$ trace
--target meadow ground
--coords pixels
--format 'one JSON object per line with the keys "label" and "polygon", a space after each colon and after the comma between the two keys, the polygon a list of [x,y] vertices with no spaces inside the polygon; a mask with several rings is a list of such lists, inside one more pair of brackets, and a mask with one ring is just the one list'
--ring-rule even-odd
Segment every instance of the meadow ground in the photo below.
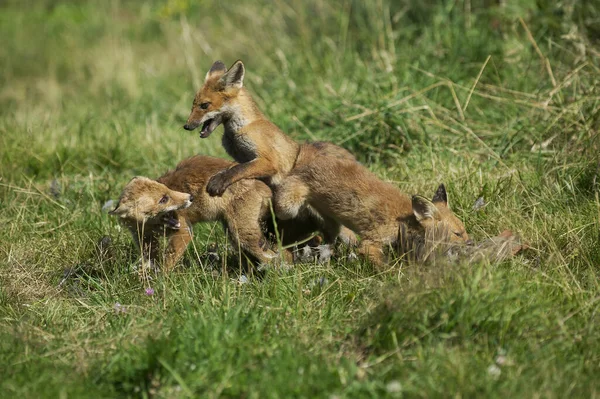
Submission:
{"label": "meadow ground", "polygon": [[[600,397],[600,140],[600,12],[595,1],[527,1],[497,6],[491,1],[296,1],[214,2],[182,0],[78,2],[44,1],[4,1],[0,7],[0,318],[0,397],[460,397]],[[217,132],[205,141],[182,129],[195,91],[213,60],[223,59],[228,65],[240,57],[247,66],[246,83],[265,113],[286,132],[298,140],[326,139],[346,147],[376,173],[410,193],[431,194],[440,182],[446,182],[454,209],[476,241],[510,228],[526,239],[532,249],[504,263],[427,267],[398,262],[379,275],[369,266],[339,261],[324,265],[306,264],[240,285],[234,274],[216,274],[195,262],[212,241],[224,240],[219,226],[199,225],[184,268],[142,283],[133,269],[136,262],[129,235],[100,208],[134,175],[158,176],[184,158],[197,153],[225,156]],[[94,250],[103,235],[113,239],[108,255]],[[485,205],[473,207],[481,196]]]}

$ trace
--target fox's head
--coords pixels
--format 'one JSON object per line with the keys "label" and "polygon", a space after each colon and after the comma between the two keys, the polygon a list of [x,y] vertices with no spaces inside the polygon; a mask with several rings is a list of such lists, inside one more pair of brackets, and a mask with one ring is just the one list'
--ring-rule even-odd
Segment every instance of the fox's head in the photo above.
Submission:
{"label": "fox's head", "polygon": [[422,196],[416,195],[412,197],[412,205],[413,213],[420,225],[424,227],[426,231],[430,229],[442,227],[448,230],[450,242],[463,242],[469,244],[471,243],[463,223],[450,209],[448,205],[448,196],[444,184],[440,184],[431,201]]}
{"label": "fox's head", "polygon": [[194,100],[191,112],[184,129],[191,131],[201,125],[200,138],[207,138],[216,128],[220,124],[224,122],[230,115],[233,111],[230,105],[230,99],[236,96],[243,86],[243,81],[245,73],[245,69],[241,60],[237,60],[228,70],[223,62],[219,61],[214,62],[212,66],[206,75],[204,85],[197,93]]}
{"label": "fox's head", "polygon": [[190,194],[179,192],[169,189],[167,186],[156,181],[145,177],[134,177],[124,188],[117,206],[110,214],[118,216],[125,221],[136,223],[148,223],[163,224],[169,227],[176,229],[180,228],[178,218],[173,212],[177,210],[187,208],[192,204],[193,196]]}

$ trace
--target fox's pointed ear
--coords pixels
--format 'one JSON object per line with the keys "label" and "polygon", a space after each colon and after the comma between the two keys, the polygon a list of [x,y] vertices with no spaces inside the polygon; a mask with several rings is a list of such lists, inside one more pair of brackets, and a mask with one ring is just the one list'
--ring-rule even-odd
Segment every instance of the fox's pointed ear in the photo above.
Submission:
{"label": "fox's pointed ear", "polygon": [[448,203],[448,199],[446,189],[444,183],[440,184],[435,193],[432,200],[433,203],[444,203],[446,206]]}
{"label": "fox's pointed ear", "polygon": [[420,222],[426,219],[440,219],[439,211],[435,205],[425,197],[418,195],[412,196],[412,207],[413,213],[418,221]]}
{"label": "fox's pointed ear", "polygon": [[224,89],[232,88],[239,89],[243,87],[243,81],[245,73],[245,69],[244,65],[240,59],[234,63],[226,73],[220,78],[220,82],[223,86]]}
{"label": "fox's pointed ear", "polygon": [[208,80],[217,76],[220,76],[227,72],[227,69],[225,65],[222,61],[218,60],[213,63],[213,64],[210,69],[207,73],[205,77],[205,81],[209,81]]}

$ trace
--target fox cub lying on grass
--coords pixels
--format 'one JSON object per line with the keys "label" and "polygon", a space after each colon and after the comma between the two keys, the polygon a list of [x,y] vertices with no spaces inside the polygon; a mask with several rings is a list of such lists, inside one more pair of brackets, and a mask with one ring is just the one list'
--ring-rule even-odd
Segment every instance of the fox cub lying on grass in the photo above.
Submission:
{"label": "fox cub lying on grass", "polygon": [[296,218],[299,212],[308,205],[316,210],[325,220],[329,221],[329,230],[334,232],[345,226],[360,236],[359,253],[370,260],[376,267],[384,264],[383,247],[397,241],[399,224],[405,226],[414,234],[423,234],[425,230],[433,228],[440,224],[444,225],[451,231],[450,242],[468,242],[469,238],[463,223],[455,216],[448,206],[448,197],[444,184],[440,185],[431,201],[421,196],[410,197],[391,184],[382,181],[359,162],[340,157],[319,156],[318,152],[301,150],[294,168],[277,187],[273,201],[276,216],[283,220]]}
{"label": "fox cub lying on grass", "polygon": [[222,159],[206,156],[195,156],[179,163],[174,171],[170,171],[156,180],[143,177],[135,177],[125,187],[120,197],[118,204],[111,214],[118,216],[123,224],[129,229],[145,260],[155,262],[159,260],[159,239],[164,236],[169,240],[163,265],[166,270],[171,269],[181,257],[192,238],[192,225],[201,222],[220,221],[228,233],[234,247],[241,249],[244,254],[259,262],[269,262],[278,256],[269,246],[263,234],[262,221],[271,216],[270,210],[271,190],[260,180],[244,180],[232,185],[226,194],[221,197],[211,197],[206,192],[206,184],[211,176],[231,166],[232,162]]}

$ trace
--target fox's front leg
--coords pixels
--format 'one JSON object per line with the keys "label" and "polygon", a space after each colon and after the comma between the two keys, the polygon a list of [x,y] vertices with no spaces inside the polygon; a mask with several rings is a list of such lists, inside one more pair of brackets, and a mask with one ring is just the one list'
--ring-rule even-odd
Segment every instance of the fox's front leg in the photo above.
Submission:
{"label": "fox's front leg", "polygon": [[374,265],[377,270],[381,270],[385,264],[384,261],[383,247],[380,243],[367,239],[361,241],[358,250],[359,254],[364,258],[368,260]]}
{"label": "fox's front leg", "polygon": [[189,243],[192,239],[191,229],[184,217],[179,216],[180,228],[175,232],[169,236],[168,244],[166,251],[164,262],[164,270],[168,272],[174,267],[181,258]]}
{"label": "fox's front leg", "polygon": [[262,158],[257,158],[252,161],[238,164],[224,171],[218,173],[211,177],[207,185],[206,190],[211,196],[222,196],[226,189],[232,184],[243,179],[253,179],[269,177],[275,174],[276,170],[273,165],[269,160]]}

